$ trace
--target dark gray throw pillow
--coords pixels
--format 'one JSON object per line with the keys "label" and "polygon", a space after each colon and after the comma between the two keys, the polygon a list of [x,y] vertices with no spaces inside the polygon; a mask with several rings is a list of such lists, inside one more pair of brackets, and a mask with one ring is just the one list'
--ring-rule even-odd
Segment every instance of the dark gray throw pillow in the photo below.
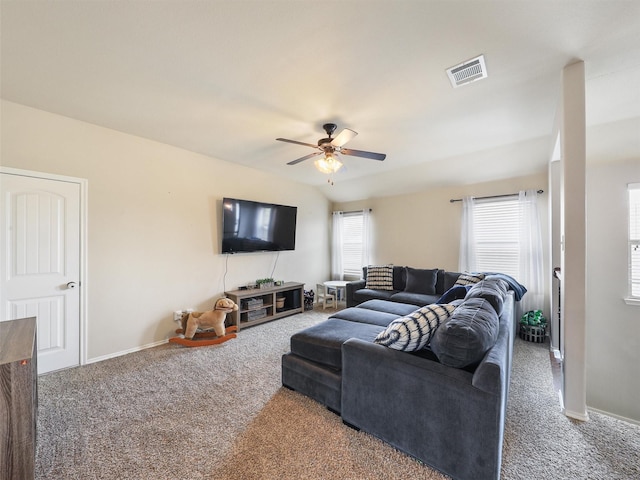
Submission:
{"label": "dark gray throw pillow", "polygon": [[444,283],[443,287],[445,292],[454,286],[456,282],[461,274],[458,272],[453,272],[445,271],[444,274]]}
{"label": "dark gray throw pillow", "polygon": [[497,313],[487,300],[480,298],[473,298],[465,301],[456,308],[450,318],[437,329],[431,341],[431,348],[442,364],[457,368],[463,368],[480,362],[486,353],[495,343],[498,337],[499,321]]}
{"label": "dark gray throw pillow", "polygon": [[417,269],[409,267],[406,267],[406,283],[405,290],[406,292],[430,295],[434,295],[436,292],[436,285],[438,269]]}
{"label": "dark gray throw pillow", "polygon": [[477,298],[483,298],[489,302],[493,307],[498,315],[501,315],[503,308],[505,298],[507,294],[508,286],[507,282],[498,277],[494,277],[488,276],[483,280],[473,285],[469,290],[464,299]]}

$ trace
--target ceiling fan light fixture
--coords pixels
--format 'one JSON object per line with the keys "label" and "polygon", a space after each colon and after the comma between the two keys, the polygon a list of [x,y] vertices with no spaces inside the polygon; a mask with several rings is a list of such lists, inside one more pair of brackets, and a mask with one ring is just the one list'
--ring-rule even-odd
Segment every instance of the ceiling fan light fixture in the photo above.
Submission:
{"label": "ceiling fan light fixture", "polygon": [[346,128],[333,139],[332,135],[336,128],[336,124],[326,124],[322,126],[329,137],[318,140],[317,145],[304,142],[282,138],[275,138],[278,141],[310,147],[314,149],[314,153],[303,156],[287,163],[287,165],[295,165],[312,158],[317,158],[322,155],[324,155],[313,163],[318,171],[331,175],[335,173],[344,165],[338,159],[336,154],[359,157],[373,160],[382,161],[386,158],[385,154],[347,148],[343,146],[356,136],[357,132]]}
{"label": "ceiling fan light fixture", "polygon": [[343,165],[341,162],[330,153],[327,153],[325,156],[319,159],[314,162],[316,169],[323,173],[328,174],[336,173]]}

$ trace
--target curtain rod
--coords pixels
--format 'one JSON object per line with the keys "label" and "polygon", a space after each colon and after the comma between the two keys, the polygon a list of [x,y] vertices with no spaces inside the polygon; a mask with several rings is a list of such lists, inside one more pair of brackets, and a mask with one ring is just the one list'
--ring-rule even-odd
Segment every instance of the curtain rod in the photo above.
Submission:
{"label": "curtain rod", "polygon": [[[513,193],[509,194],[506,194],[489,196],[477,197],[472,197],[475,199],[488,199],[501,198],[508,197],[517,196],[520,194],[518,193]],[[450,199],[450,203],[459,202],[463,201],[463,199]],[[540,189],[536,191],[538,194],[542,194],[545,190]]]}
{"label": "curtain rod", "polygon": [[372,209],[370,208],[368,209],[357,210],[351,211],[343,211],[339,212],[342,214],[346,214],[359,213],[364,211],[367,210],[370,212],[372,212]]}

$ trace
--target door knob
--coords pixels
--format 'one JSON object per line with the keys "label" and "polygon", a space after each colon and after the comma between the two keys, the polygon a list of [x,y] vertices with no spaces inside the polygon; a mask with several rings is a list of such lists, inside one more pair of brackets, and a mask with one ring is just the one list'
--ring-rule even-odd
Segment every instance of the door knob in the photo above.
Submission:
{"label": "door knob", "polygon": [[67,284],[67,288],[70,289],[75,289],[77,287],[77,283],[75,282],[68,282]]}

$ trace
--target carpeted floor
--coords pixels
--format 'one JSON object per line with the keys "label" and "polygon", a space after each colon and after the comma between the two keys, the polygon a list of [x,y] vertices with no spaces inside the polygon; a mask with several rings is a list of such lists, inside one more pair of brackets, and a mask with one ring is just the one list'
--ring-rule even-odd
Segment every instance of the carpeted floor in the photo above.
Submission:
{"label": "carpeted floor", "polygon": [[[367,434],[345,427],[337,416],[310,399],[280,386],[280,356],[289,349],[288,341],[292,333],[325,319],[330,312],[316,310],[243,330],[237,338],[219,346],[190,348],[169,344],[82,367],[40,376],[37,461],[37,479],[310,479],[442,479],[447,478]],[[575,422],[561,414],[553,387],[547,346],[516,340],[506,426],[502,479],[640,479],[640,427],[590,411],[590,422]]]}

